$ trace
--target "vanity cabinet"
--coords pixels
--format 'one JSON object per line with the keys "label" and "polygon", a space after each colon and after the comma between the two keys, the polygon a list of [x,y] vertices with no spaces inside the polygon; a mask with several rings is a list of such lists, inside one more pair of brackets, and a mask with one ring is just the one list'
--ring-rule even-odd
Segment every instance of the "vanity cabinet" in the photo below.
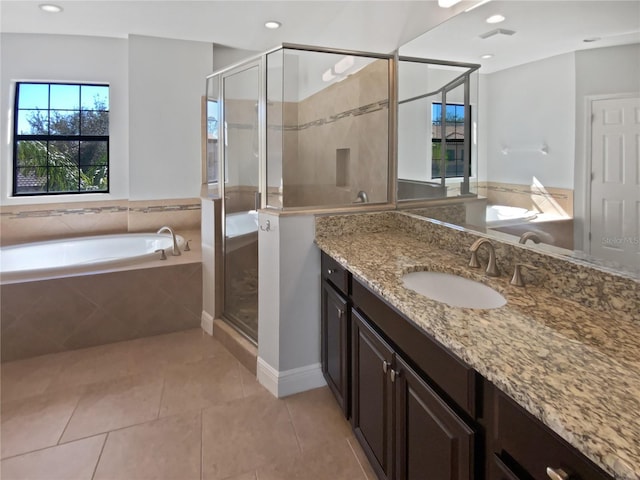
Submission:
{"label": "vanity cabinet", "polygon": [[[352,426],[379,479],[408,480],[421,480],[428,478],[447,480],[469,480],[475,478],[476,438],[475,429],[460,416],[425,379],[424,371],[413,363],[393,340],[395,329],[388,333],[379,328],[388,321],[409,324],[384,304],[374,305],[380,300],[354,280],[352,286]],[[424,351],[440,348],[416,329],[415,333]],[[435,371],[448,366],[440,364]],[[463,382],[467,382],[469,376],[463,375]]]}
{"label": "vanity cabinet", "polygon": [[449,350],[356,279],[332,258],[322,253],[322,368],[328,383],[351,424],[355,434],[379,479],[391,480],[613,480],[610,476],[458,358]]}
{"label": "vanity cabinet", "polygon": [[348,419],[350,408],[350,329],[349,286],[350,274],[334,260],[323,253],[321,261],[322,267],[321,314],[321,362],[323,374],[330,389],[333,393],[344,414]]}

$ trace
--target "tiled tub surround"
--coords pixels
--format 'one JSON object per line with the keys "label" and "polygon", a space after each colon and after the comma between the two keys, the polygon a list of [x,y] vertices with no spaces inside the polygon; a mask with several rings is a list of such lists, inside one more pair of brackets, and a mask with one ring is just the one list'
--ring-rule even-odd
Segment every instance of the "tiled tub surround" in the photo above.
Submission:
{"label": "tiled tub surround", "polygon": [[[499,278],[485,277],[481,269],[470,269],[468,248],[479,235],[398,212],[375,214],[317,217],[316,240],[318,246],[345,266],[359,279],[566,440],[617,479],[636,480],[640,478],[640,330],[640,290],[638,281],[597,270],[561,258],[538,253],[530,249],[493,240],[501,273]],[[502,293],[509,300],[506,306],[491,311],[451,307],[428,299],[403,287],[401,278],[404,273],[422,269],[451,272],[487,283]],[[534,278],[527,272],[525,288],[510,286],[509,281],[515,261],[537,265]],[[480,248],[481,263],[486,266],[486,250]]]}
{"label": "tiled tub surround", "polygon": [[151,263],[152,268],[145,268],[5,285],[0,288],[1,316],[1,346],[2,362],[9,361],[182,330],[199,327],[202,308],[202,266],[199,252],[195,250],[162,262],[158,260]]}
{"label": "tiled tub surround", "polygon": [[178,232],[185,230],[200,230],[200,198],[186,199],[135,201],[119,200],[111,201],[25,205],[12,205],[0,207],[0,244],[7,245],[68,237],[116,233],[154,231],[164,225],[168,225]]}

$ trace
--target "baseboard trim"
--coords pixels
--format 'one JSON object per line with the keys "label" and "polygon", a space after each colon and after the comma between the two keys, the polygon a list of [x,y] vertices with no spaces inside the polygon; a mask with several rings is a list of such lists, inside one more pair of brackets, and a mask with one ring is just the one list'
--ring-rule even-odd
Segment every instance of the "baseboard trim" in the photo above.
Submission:
{"label": "baseboard trim", "polygon": [[213,335],[213,321],[214,321],[213,317],[203,310],[201,314],[201,326],[202,330],[211,336]]}
{"label": "baseboard trim", "polygon": [[322,373],[321,364],[319,363],[285,371],[279,371],[275,369],[260,357],[257,358],[257,377],[259,382],[277,398],[281,398],[301,392],[325,386],[326,382]]}

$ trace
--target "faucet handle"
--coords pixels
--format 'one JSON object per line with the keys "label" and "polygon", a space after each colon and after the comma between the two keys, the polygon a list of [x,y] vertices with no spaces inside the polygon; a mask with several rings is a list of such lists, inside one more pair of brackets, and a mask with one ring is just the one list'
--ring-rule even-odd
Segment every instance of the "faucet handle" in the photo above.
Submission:
{"label": "faucet handle", "polygon": [[188,240],[186,240],[185,246],[183,250],[184,251],[190,251],[191,249],[189,243],[192,240],[190,239]]}
{"label": "faucet handle", "polygon": [[523,278],[522,277],[521,270],[522,266],[531,270],[538,270],[538,267],[528,264],[520,263],[516,263],[513,276],[509,284],[521,287],[525,286]]}
{"label": "faucet handle", "polygon": [[478,260],[477,253],[477,251],[472,251],[471,258],[470,257],[469,267],[475,268],[479,268],[481,266]]}
{"label": "faucet handle", "polygon": [[154,253],[162,252],[161,253],[160,260],[167,260],[167,255],[166,257],[165,250],[163,249],[156,249]]}

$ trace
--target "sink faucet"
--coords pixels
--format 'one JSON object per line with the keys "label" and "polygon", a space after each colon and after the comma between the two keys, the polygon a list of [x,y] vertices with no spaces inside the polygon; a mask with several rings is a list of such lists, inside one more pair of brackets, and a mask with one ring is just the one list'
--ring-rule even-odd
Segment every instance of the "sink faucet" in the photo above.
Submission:
{"label": "sink faucet", "polygon": [[354,203],[368,203],[368,196],[366,192],[361,190],[361,191],[358,192],[356,200],[355,199]]}
{"label": "sink faucet", "polygon": [[480,264],[477,257],[477,250],[481,245],[486,244],[489,251],[489,258],[486,270],[486,275],[493,277],[499,277],[499,272],[497,268],[495,250],[491,242],[486,238],[480,238],[471,245],[470,250],[472,253],[470,261],[469,266],[473,268],[479,268]]}
{"label": "sink faucet", "polygon": [[167,231],[169,232],[172,238],[172,255],[177,256],[181,255],[181,252],[178,246],[177,240],[175,234],[171,228],[167,226],[162,226],[157,232],[157,234],[161,234],[162,232]]}
{"label": "sink faucet", "polygon": [[527,240],[532,240],[535,244],[539,244],[541,240],[537,234],[537,233],[531,231],[527,231],[520,236],[519,243],[521,244],[525,244]]}
{"label": "sink faucet", "polygon": [[537,270],[538,268],[534,266],[527,264],[516,263],[513,276],[510,282],[510,284],[515,286],[524,287],[525,285],[524,281],[522,277],[521,268],[527,268],[533,270]]}

